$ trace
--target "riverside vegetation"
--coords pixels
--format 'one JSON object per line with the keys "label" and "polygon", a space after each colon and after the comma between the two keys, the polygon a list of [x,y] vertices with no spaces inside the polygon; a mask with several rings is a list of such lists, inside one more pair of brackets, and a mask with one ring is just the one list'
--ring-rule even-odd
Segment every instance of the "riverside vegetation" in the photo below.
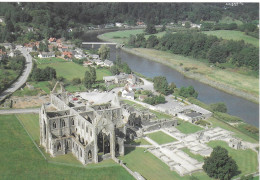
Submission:
{"label": "riverside vegetation", "polygon": [[[189,77],[200,81],[222,90],[245,98],[258,103],[258,95],[259,91],[258,86],[259,82],[258,81],[258,49],[252,45],[247,44],[242,42],[240,46],[238,42],[231,40],[229,41],[212,36],[207,36],[198,32],[194,32],[189,34],[184,32],[166,34],[160,38],[156,38],[157,34],[144,36],[140,34],[130,36],[131,32],[127,31],[119,32],[128,34],[128,43],[139,46],[138,48],[131,48],[127,47],[122,49],[131,53],[162,63],[175,69]],[[189,37],[194,40],[198,38],[202,41],[189,44],[186,46],[184,45],[179,47],[178,53],[184,53],[184,55],[178,54],[173,54],[171,50],[164,51],[160,50],[161,44],[163,48],[173,48],[173,45],[176,45],[177,41],[170,43],[166,37],[171,38],[177,37],[182,38],[187,38]],[[118,32],[110,32],[99,36],[99,38],[108,41],[115,41],[119,42],[119,40],[112,37]],[[226,55],[220,58],[221,51],[217,52],[215,46],[211,51],[210,43],[213,46],[224,45],[229,47],[225,49]],[[246,57],[251,59],[249,61],[244,61],[245,54],[241,56],[241,52],[235,53],[237,47],[241,48],[245,48],[242,53],[251,54]],[[153,44],[156,49],[144,48],[142,47],[151,46],[148,44]],[[138,44],[141,40],[146,43]],[[194,43],[197,45],[193,50]],[[212,57],[209,54],[217,56]],[[130,30],[135,34],[134,30]],[[230,35],[233,31],[229,31]],[[122,34],[121,35],[123,37],[127,37]],[[200,47],[205,46],[204,49]],[[208,57],[208,60],[204,59]]]}

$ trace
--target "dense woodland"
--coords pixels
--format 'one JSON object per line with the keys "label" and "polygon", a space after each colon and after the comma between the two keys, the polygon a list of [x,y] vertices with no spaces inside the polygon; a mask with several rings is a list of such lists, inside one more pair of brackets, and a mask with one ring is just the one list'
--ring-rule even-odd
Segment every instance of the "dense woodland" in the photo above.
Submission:
{"label": "dense woodland", "polygon": [[142,47],[153,48],[166,51],[169,51],[175,54],[181,54],[185,56],[191,56],[197,58],[207,59],[211,63],[216,63],[219,67],[224,68],[224,66],[219,66],[218,64],[228,63],[239,67],[242,66],[250,67],[253,71],[258,71],[259,63],[259,49],[252,45],[244,43],[244,41],[240,41],[226,40],[219,38],[215,36],[209,36],[205,34],[197,32],[191,31],[185,31],[187,32],[167,33],[161,38],[157,38],[155,35],[151,35],[146,41],[144,34],[131,35],[127,44],[134,47]]}
{"label": "dense woodland", "polygon": [[[81,37],[83,33],[82,25],[94,25],[118,22],[124,22],[134,26],[138,20],[143,21],[148,24],[150,23],[157,24],[164,24],[170,22],[176,22],[184,20],[188,20],[195,23],[209,21],[217,22],[226,16],[239,20],[245,23],[251,22],[253,20],[258,20],[259,12],[258,4],[254,3],[244,3],[243,5],[239,4],[238,6],[226,6],[225,3],[82,3],[35,3],[31,2],[15,3],[7,3],[1,2],[0,9],[0,16],[5,17],[5,24],[0,25],[0,42],[6,41],[11,42],[15,41],[22,42],[32,40],[40,40],[44,38],[49,38],[50,36],[71,38],[76,39]],[[27,30],[28,27],[33,27],[34,31],[32,32]],[[73,27],[73,33],[67,30]]]}

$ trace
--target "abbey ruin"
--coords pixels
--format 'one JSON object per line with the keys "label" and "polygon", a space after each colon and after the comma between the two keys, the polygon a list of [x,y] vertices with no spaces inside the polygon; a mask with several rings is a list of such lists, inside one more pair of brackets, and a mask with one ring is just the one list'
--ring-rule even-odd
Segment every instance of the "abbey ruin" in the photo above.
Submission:
{"label": "abbey ruin", "polygon": [[93,105],[91,102],[79,103],[74,103],[73,100],[77,99],[65,90],[61,84],[59,89],[58,82],[50,94],[51,103],[43,104],[41,108],[39,121],[40,127],[40,145],[44,147],[47,153],[48,153],[53,157],[66,154],[71,153],[83,164],[85,165],[89,163],[97,163],[102,160],[124,155],[124,141],[127,139],[131,139],[142,136],[144,131],[159,129],[162,127],[177,126],[177,121],[172,119],[168,120],[150,122],[149,120],[154,116],[148,112],[142,112],[138,111],[126,104],[120,102],[116,94],[108,95],[113,98],[105,103]]}

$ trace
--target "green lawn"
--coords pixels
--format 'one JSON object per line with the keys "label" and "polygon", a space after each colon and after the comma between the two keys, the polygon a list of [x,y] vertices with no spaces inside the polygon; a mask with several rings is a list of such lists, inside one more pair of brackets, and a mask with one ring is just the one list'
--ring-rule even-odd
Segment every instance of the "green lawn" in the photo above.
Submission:
{"label": "green lawn", "polygon": [[[86,166],[86,168],[81,167],[61,165],[50,163],[44,160],[42,156],[34,145],[29,137],[17,119],[14,115],[0,115],[0,157],[1,161],[0,166],[0,171],[1,179],[59,179],[106,179],[104,180],[113,179],[134,179],[127,171],[117,164],[112,161],[106,162],[105,161],[103,165],[97,164]],[[37,119],[33,116],[28,116],[28,119]],[[25,121],[26,117],[25,116],[23,121]]]}
{"label": "green lawn", "polygon": [[235,23],[238,25],[242,25],[244,23],[242,21],[235,19],[234,19],[230,17],[226,16],[220,20],[219,23],[224,23],[228,24]]}
{"label": "green lawn", "polygon": [[[53,68],[56,69],[57,75],[57,77],[61,76],[68,80],[72,80],[74,78],[84,78],[85,72],[89,69],[87,68],[86,68],[81,65],[77,64],[73,62],[65,62],[63,63],[57,63],[41,64],[37,66],[40,68],[44,68],[48,66]],[[109,76],[113,74],[106,68],[102,68],[100,69],[96,69],[97,76],[97,80],[103,80],[103,76]]]}
{"label": "green lawn", "polygon": [[204,129],[196,125],[190,123],[186,121],[180,120],[178,120],[178,124],[176,128],[181,132],[185,134],[187,134],[194,133],[198,131],[202,130]]}
{"label": "green lawn", "polygon": [[35,89],[31,90],[26,87],[25,88],[24,87],[22,91],[22,89],[18,90],[13,93],[13,96],[17,96],[21,97],[26,96],[35,96],[39,94],[40,92],[40,90],[39,89]]}
{"label": "green lawn", "polygon": [[39,88],[46,92],[48,95],[50,92],[50,90],[48,84],[49,86],[49,82],[47,81],[41,81],[37,82],[28,82],[36,88]]}
{"label": "green lawn", "polygon": [[[131,30],[119,31],[111,32],[100,35],[101,38],[103,39],[103,38],[109,41],[111,41],[119,43],[125,43],[127,42],[129,37],[131,36],[129,35],[134,35],[144,33],[144,29],[134,29],[136,30]],[[154,35],[158,37],[161,37],[167,32],[163,31],[165,32],[161,32],[154,34]],[[150,35],[145,35],[145,38],[148,39]]]}
{"label": "green lawn", "polygon": [[208,35],[212,35],[216,36],[220,38],[231,40],[232,39],[236,41],[240,40],[244,40],[246,44],[247,43],[252,44],[257,47],[259,47],[259,40],[256,38],[255,38],[247,35],[246,36],[244,32],[232,30],[219,30],[215,31],[204,31],[203,33],[207,34]]}
{"label": "green lawn", "polygon": [[161,131],[158,131],[153,133],[147,134],[148,137],[159,144],[164,144],[172,142],[177,141],[176,139],[166,134]]}
{"label": "green lawn", "polygon": [[40,58],[36,57],[35,59],[36,59],[37,64],[46,64],[60,62],[68,62],[66,60],[59,58],[55,57],[49,58]]}
{"label": "green lawn", "polygon": [[242,173],[238,175],[240,176],[255,172],[258,170],[258,163],[257,158],[258,160],[257,153],[253,151],[248,149],[246,150],[237,150],[230,148],[226,142],[220,141],[212,141],[208,143],[209,146],[213,148],[217,146],[221,146],[228,150],[229,154],[236,162],[241,172]]}
{"label": "green lawn", "polygon": [[242,140],[254,143],[258,143],[258,141],[251,137],[243,133],[236,128],[215,118],[211,117],[207,120],[207,121],[211,122],[213,127],[220,127],[229,131],[230,131],[234,132],[236,137],[241,138]]}
{"label": "green lawn", "polygon": [[200,162],[204,162],[204,157],[198,154],[194,154],[190,152],[191,151],[187,148],[182,148],[181,150],[190,156],[190,157],[195,159],[199,161]]}
{"label": "green lawn", "polygon": [[136,140],[124,142],[127,144],[136,145],[152,145],[144,139],[142,138]]}
{"label": "green lawn", "polygon": [[[127,167],[131,169],[133,171],[139,172],[142,176],[148,180],[159,180],[161,179],[166,180],[190,180],[190,176],[184,176],[182,177],[178,175],[175,171],[170,171],[170,168],[164,163],[148,151],[144,152],[145,148],[126,148],[125,151],[126,152],[125,156],[118,158],[124,161],[122,162],[125,163]],[[191,174],[196,177],[200,180],[206,180],[211,179],[203,172],[199,172]]]}

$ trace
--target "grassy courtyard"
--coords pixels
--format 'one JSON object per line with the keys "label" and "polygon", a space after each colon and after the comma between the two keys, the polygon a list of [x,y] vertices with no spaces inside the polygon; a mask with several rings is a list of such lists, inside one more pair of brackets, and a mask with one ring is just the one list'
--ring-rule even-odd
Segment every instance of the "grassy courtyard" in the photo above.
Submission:
{"label": "grassy courtyard", "polygon": [[208,143],[209,146],[213,148],[217,146],[221,146],[228,150],[229,155],[235,160],[241,172],[242,173],[238,175],[240,176],[255,172],[258,170],[258,163],[257,158],[258,160],[257,153],[249,149],[243,150],[237,150],[230,148],[226,142],[220,141],[212,141]]}
{"label": "grassy courtyard", "polygon": [[[1,179],[69,179],[111,179],[133,179],[133,177],[125,170],[120,166],[112,161],[106,162],[103,164],[97,164],[89,166],[86,166],[86,168],[74,166],[58,165],[60,164],[49,163],[45,160],[34,145],[29,137],[17,119],[14,115],[1,115],[0,118],[0,156],[1,160],[0,167],[0,171]],[[22,119],[22,123],[27,120],[32,121],[37,119],[35,115],[27,115],[24,117],[19,115],[18,117]],[[29,125],[29,121],[26,126],[32,129],[36,126],[36,122],[33,122],[33,125]],[[34,138],[38,135],[32,133]]]}
{"label": "grassy courtyard", "polygon": [[161,131],[158,131],[153,133],[147,134],[148,137],[159,144],[164,144],[176,141],[176,139],[166,134]]}
{"label": "grassy courtyard", "polygon": [[[126,151],[126,155],[120,158],[126,165],[129,168],[133,171],[137,171],[138,172],[145,178],[149,180],[156,180],[160,179],[167,180],[173,180],[171,179],[178,180],[189,180],[191,176],[184,176],[182,177],[178,175],[175,171],[170,171],[170,168],[164,163],[159,159],[149,152],[147,150],[146,152],[144,148],[126,148],[125,151]],[[191,174],[201,180],[206,180],[211,179],[203,172],[199,172]]]}
{"label": "grassy courtyard", "polygon": [[257,47],[259,47],[259,39],[255,38],[251,36],[246,35],[244,32],[232,30],[218,30],[216,31],[204,31],[203,33],[207,34],[208,35],[213,35],[219,37],[217,38],[221,38],[231,40],[231,39],[236,41],[243,40],[244,40],[245,43],[248,43],[253,45]]}
{"label": "grassy courtyard", "polygon": [[198,131],[202,130],[204,129],[196,125],[190,123],[186,121],[180,120],[178,120],[178,125],[176,127],[179,131],[185,134],[189,134],[194,133]]}

